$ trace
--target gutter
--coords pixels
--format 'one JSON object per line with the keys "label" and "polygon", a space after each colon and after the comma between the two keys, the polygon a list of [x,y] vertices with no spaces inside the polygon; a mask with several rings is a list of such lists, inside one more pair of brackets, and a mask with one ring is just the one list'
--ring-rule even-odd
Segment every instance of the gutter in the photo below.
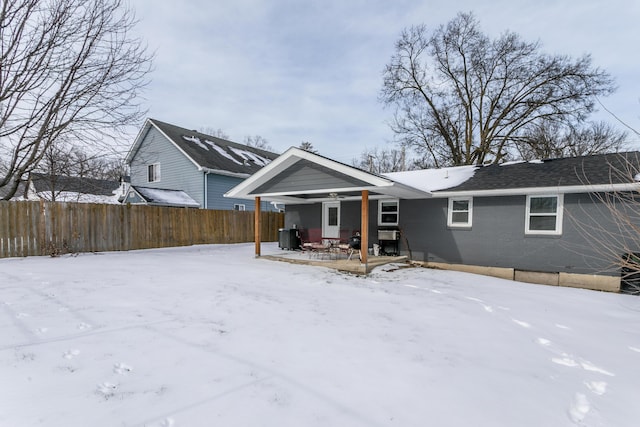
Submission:
{"label": "gutter", "polygon": [[211,172],[207,171],[204,171],[204,209],[208,209],[208,174]]}
{"label": "gutter", "polygon": [[444,191],[433,191],[433,198],[463,197],[474,197],[527,195],[556,193],[560,194],[583,193],[611,192],[622,191],[636,191],[640,190],[640,183],[622,183],[618,184],[608,184],[586,185],[568,186],[546,187],[533,187],[490,190]]}
{"label": "gutter", "polygon": [[226,176],[241,178],[245,179],[251,176],[251,174],[245,173],[229,172],[229,171],[214,169],[207,168],[199,165],[198,170],[203,171],[207,174],[216,174]]}

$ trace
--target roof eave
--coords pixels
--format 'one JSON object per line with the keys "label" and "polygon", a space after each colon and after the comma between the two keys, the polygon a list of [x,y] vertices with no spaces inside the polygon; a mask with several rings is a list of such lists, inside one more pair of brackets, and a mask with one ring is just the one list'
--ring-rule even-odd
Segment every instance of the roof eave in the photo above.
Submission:
{"label": "roof eave", "polygon": [[209,174],[214,174],[232,177],[235,177],[245,179],[253,175],[246,173],[232,172],[223,170],[207,168],[208,167],[199,167],[199,170]]}
{"label": "roof eave", "polygon": [[[297,162],[301,160],[307,160],[347,175],[370,184],[370,188],[392,186],[398,184],[387,178],[371,174],[367,172],[340,163],[296,147],[290,147],[287,151],[247,179],[224,194],[225,197],[242,198],[251,198],[259,196],[268,196],[268,194],[253,194],[252,192],[263,183],[276,176],[284,170]],[[321,191],[325,192],[329,189],[322,189]],[[361,187],[364,189],[369,187]]]}
{"label": "roof eave", "polygon": [[545,194],[556,193],[560,194],[583,193],[611,192],[622,191],[636,191],[640,190],[640,183],[620,183],[616,184],[605,184],[549,187],[534,187],[503,189],[479,190],[453,191],[437,191],[433,192],[433,198],[462,197],[478,197],[501,196],[526,195]]}

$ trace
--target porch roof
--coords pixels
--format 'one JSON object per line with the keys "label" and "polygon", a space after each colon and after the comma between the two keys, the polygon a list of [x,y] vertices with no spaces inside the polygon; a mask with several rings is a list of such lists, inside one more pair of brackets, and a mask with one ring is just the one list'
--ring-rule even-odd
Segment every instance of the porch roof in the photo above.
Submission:
{"label": "porch roof", "polygon": [[386,177],[368,172],[302,149],[291,147],[287,151],[263,168],[226,193],[224,197],[251,199],[258,197],[266,201],[295,204],[315,203],[330,200],[360,200],[362,190],[368,190],[370,199],[394,198],[411,199],[430,197],[431,193]]}

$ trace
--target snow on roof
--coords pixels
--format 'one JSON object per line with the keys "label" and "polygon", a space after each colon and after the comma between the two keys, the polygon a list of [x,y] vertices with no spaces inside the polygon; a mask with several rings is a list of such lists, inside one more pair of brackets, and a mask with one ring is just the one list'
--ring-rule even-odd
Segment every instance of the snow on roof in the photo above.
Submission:
{"label": "snow on roof", "polygon": [[265,166],[271,162],[271,160],[264,157],[260,156],[255,153],[245,150],[240,149],[233,147],[229,149],[239,156],[246,160],[250,160],[254,162],[259,166]]}
{"label": "snow on roof", "polygon": [[[69,191],[55,192],[55,200],[59,202],[93,203],[104,204],[120,204],[120,202],[117,195],[110,195],[112,196],[81,193]],[[53,200],[54,198],[50,191],[43,191],[37,193],[39,197],[44,200]],[[31,197],[31,201],[39,199]]]}
{"label": "snow on roof", "polygon": [[149,202],[149,203],[176,206],[190,206],[199,207],[199,204],[186,193],[180,190],[174,190],[160,189],[145,187],[140,187],[136,186],[133,188]]}
{"label": "snow on roof", "polygon": [[187,141],[194,143],[200,147],[201,148],[208,151],[208,147],[204,144],[202,143],[200,139],[194,136],[189,136],[183,135],[182,138]]}
{"label": "snow on roof", "polygon": [[423,191],[430,192],[454,187],[461,184],[471,178],[477,169],[477,166],[459,166],[436,169],[429,169],[399,172],[387,173],[382,175],[399,183],[410,186]]}
{"label": "snow on roof", "polygon": [[242,165],[243,163],[239,161],[225,150],[221,147],[217,145],[213,142],[205,139],[205,143],[209,144],[212,148],[216,150],[219,154],[225,157],[239,165]]}

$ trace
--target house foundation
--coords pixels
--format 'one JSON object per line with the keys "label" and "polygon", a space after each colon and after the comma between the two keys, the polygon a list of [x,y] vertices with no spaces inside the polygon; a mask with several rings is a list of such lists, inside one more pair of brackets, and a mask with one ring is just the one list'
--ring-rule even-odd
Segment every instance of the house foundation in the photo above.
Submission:
{"label": "house foundation", "polygon": [[510,268],[492,267],[434,262],[424,262],[414,261],[414,263],[429,268],[466,272],[528,283],[579,288],[601,291],[612,292],[620,292],[621,281],[620,277],[614,276],[567,273],[563,272],[555,273],[527,271]]}

